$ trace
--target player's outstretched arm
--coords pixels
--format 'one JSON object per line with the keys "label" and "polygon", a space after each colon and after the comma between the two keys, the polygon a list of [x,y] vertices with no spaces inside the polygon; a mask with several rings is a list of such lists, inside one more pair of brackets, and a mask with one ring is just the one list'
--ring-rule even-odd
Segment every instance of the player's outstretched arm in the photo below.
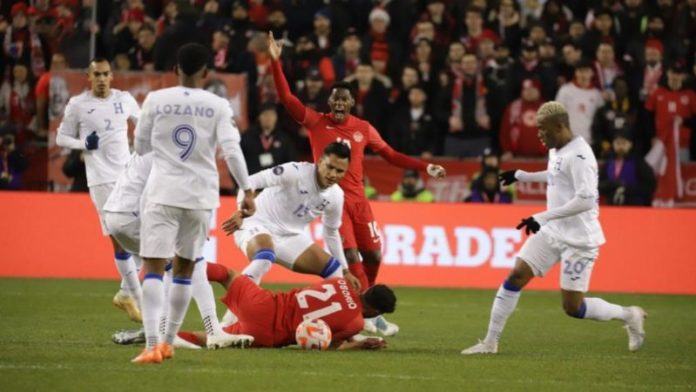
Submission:
{"label": "player's outstretched arm", "polygon": [[346,340],[335,343],[338,345],[334,346],[334,342],[332,342],[332,348],[336,348],[338,350],[355,350],[359,349],[366,350],[376,350],[383,349],[387,348],[387,344],[385,340],[380,337],[367,337],[363,339],[356,339],[350,338]]}
{"label": "player's outstretched arm", "polygon": [[395,150],[384,141],[377,130],[370,124],[369,131],[369,135],[368,146],[385,160],[393,165],[406,169],[411,169],[425,171],[432,177],[439,178],[446,176],[446,170],[442,166],[426,162],[418,159],[412,158]]}
{"label": "player's outstretched arm", "polygon": [[268,32],[268,48],[272,59],[271,66],[275,85],[280,101],[294,120],[300,123],[304,123],[307,113],[307,109],[296,96],[292,94],[288,83],[284,75],[280,59],[282,51],[282,42],[279,42],[274,39],[272,32]]}
{"label": "player's outstretched arm", "polygon": [[499,180],[501,184],[507,186],[512,184],[518,181],[527,182],[547,182],[547,170],[536,172],[527,172],[523,170],[511,170],[503,172],[499,176]]}

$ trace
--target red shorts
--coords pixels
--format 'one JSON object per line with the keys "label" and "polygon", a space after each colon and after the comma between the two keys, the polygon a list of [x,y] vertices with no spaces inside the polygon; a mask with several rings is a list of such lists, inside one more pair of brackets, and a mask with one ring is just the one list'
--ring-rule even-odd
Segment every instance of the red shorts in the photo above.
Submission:
{"label": "red shorts", "polygon": [[341,227],[339,231],[342,238],[344,249],[357,249],[362,251],[381,250],[381,241],[377,231],[377,224],[373,217],[372,211],[368,200],[364,198],[357,200],[346,199],[345,200]]}
{"label": "red shorts", "polygon": [[276,303],[273,294],[268,290],[262,289],[246,276],[240,276],[234,279],[227,292],[222,298],[222,302],[238,317],[239,321],[233,325],[223,328],[225,332],[233,334],[243,334],[250,335],[254,337],[253,347],[274,347],[274,321],[276,313]]}

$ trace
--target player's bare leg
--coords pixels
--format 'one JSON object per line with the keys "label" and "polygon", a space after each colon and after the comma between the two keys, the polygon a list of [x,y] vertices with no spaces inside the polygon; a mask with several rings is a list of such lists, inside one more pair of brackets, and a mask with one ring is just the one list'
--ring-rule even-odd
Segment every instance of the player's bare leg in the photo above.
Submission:
{"label": "player's bare leg", "polygon": [[115,264],[122,278],[121,284],[121,288],[113,298],[112,302],[114,306],[125,311],[130,319],[136,322],[142,322],[142,317],[140,308],[142,299],[142,289],[140,284],[138,270],[133,256],[121,247],[113,237],[110,237],[114,251]]}
{"label": "player's bare leg", "polygon": [[632,306],[626,307],[610,303],[603,299],[594,297],[586,298],[583,292],[571,291],[561,289],[563,309],[567,315],[575,318],[601,321],[618,320],[624,321],[629,338],[629,342],[628,346],[630,351],[638,351],[642,346],[645,338],[644,323],[647,313],[641,308],[637,306]]}
{"label": "player's bare leg", "polygon": [[503,330],[507,320],[516,307],[521,293],[521,289],[527,285],[534,276],[532,269],[525,261],[518,257],[515,266],[501,287],[499,288],[493,303],[489,322],[488,331],[485,338],[477,344],[460,352],[465,355],[476,354],[493,354],[497,353],[498,341]]}
{"label": "player's bare leg", "polygon": [[292,270],[296,272],[301,273],[317,275],[325,279],[337,277],[343,277],[343,273],[340,262],[326,252],[316,244],[312,244],[294,261]]}
{"label": "player's bare leg", "polygon": [[166,263],[165,259],[146,258],[144,265],[144,277],[142,286],[143,294],[142,315],[143,313],[143,325],[145,332],[146,347],[141,354],[132,360],[132,362],[139,363],[161,363],[163,359],[161,353],[157,347],[160,342],[158,327],[164,303],[164,296],[163,276]]}

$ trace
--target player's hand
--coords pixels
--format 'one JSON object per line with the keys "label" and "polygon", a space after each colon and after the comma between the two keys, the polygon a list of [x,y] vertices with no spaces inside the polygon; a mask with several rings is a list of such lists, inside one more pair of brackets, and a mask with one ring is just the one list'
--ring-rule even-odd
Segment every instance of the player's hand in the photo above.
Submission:
{"label": "player's hand", "polygon": [[242,201],[240,208],[242,214],[244,218],[252,216],[256,210],[255,203],[255,194],[254,190],[247,190]]}
{"label": "player's hand", "polygon": [[282,52],[282,49],[283,41],[276,41],[274,38],[273,34],[270,30],[268,36],[268,45],[269,53],[271,56],[273,60],[279,60]]}
{"label": "player's hand", "polygon": [[431,177],[436,178],[442,178],[446,176],[446,172],[445,168],[439,165],[433,164],[428,164],[427,168],[427,172]]}
{"label": "player's hand", "polygon": [[359,279],[352,274],[349,270],[345,269],[344,271],[343,269],[344,278],[359,294],[362,290],[362,288]]}
{"label": "player's hand", "polygon": [[228,220],[223,222],[222,227],[223,231],[226,235],[230,235],[240,228],[243,222],[244,217],[242,211],[237,210]]}
{"label": "player's hand", "polygon": [[364,349],[371,350],[375,350],[382,349],[387,347],[386,341],[379,337],[367,337],[367,338],[359,342],[359,348]]}
{"label": "player's hand", "polygon": [[521,230],[519,229],[525,228],[526,234],[529,235],[531,231],[532,235],[533,234],[537,233],[540,229],[541,225],[533,218],[535,217],[531,217],[523,219],[522,219],[521,223],[517,225],[516,229]]}
{"label": "player's hand", "polygon": [[86,137],[85,141],[85,145],[87,150],[94,150],[98,149],[99,141],[99,137],[94,130],[91,134]]}
{"label": "player's hand", "polygon": [[516,177],[515,176],[516,170],[512,170],[510,171],[506,171],[501,173],[498,177],[498,178],[502,185],[507,186],[508,186],[518,181]]}

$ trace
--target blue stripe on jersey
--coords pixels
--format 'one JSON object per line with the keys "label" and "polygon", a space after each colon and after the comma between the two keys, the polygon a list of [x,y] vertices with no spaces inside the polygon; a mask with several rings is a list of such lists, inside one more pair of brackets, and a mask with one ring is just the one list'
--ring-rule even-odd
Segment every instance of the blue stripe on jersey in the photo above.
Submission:
{"label": "blue stripe on jersey", "polygon": [[337,269],[341,267],[341,266],[340,262],[336,259],[332,257],[331,257],[319,275],[323,278],[327,278],[327,277],[332,275]]}
{"label": "blue stripe on jersey", "polygon": [[143,280],[152,279],[156,279],[162,281],[163,279],[162,275],[161,274],[153,273],[147,273],[146,275],[145,273]]}
{"label": "blue stripe on jersey", "polygon": [[273,249],[260,249],[260,250],[256,252],[253,258],[254,260],[259,259],[267,260],[271,262],[275,262],[276,258],[276,255]]}

